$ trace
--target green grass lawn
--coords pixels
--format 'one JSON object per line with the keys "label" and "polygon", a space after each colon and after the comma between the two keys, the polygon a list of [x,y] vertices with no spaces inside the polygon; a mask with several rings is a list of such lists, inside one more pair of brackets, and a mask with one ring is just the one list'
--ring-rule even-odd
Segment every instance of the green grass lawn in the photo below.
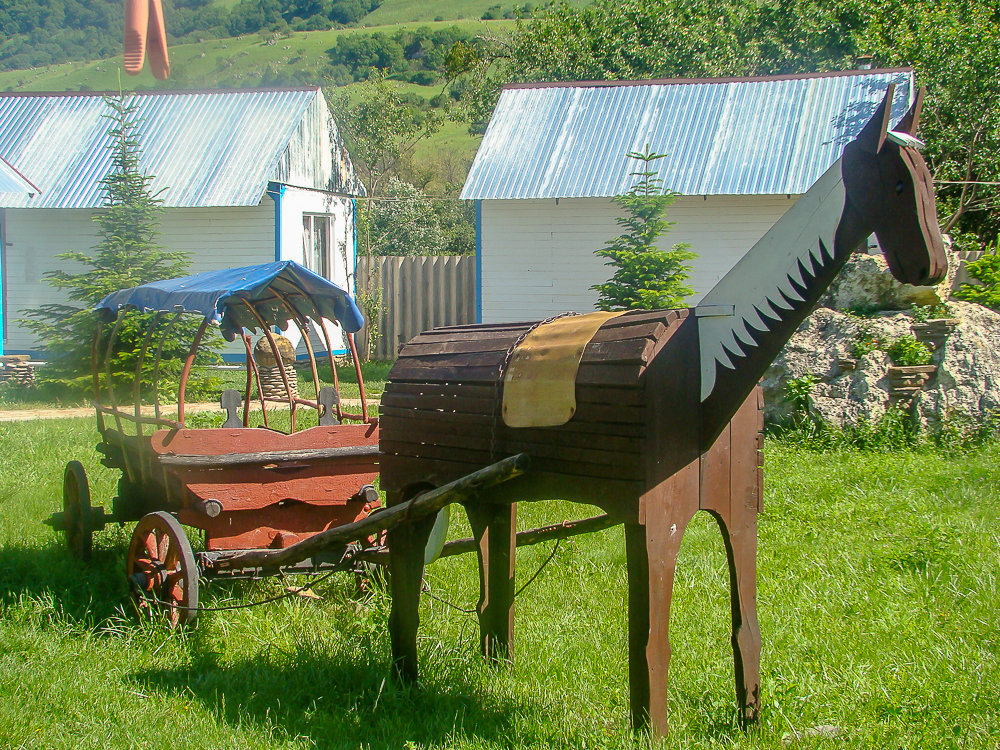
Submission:
{"label": "green grass lawn", "polygon": [[[418,688],[400,688],[390,678],[386,596],[355,600],[348,575],[321,585],[322,601],[288,600],[253,609],[204,614],[192,632],[176,633],[132,619],[125,604],[124,555],[130,528],[108,527],[96,537],[93,563],[77,564],[41,520],[59,506],[62,466],[73,458],[86,464],[95,500],[109,502],[116,475],[98,464],[92,419],[0,425],[0,746],[32,748],[618,748],[629,746],[625,660],[625,571],[620,528],[563,543],[540,577],[517,600],[517,661],[510,668],[492,669],[479,661],[475,618],[425,597],[419,646],[423,678]],[[767,444],[767,480],[760,538],[759,606],[763,639],[763,719],[746,733],[735,726],[726,570],[720,537],[707,516],[695,520],[682,548],[673,609],[669,747],[735,747],[994,748],[1000,728],[998,502],[1000,448],[991,447],[973,455],[810,453],[773,440]],[[434,563],[427,576],[432,592],[464,608],[475,604],[475,559],[465,556]],[[254,601],[282,590],[274,579],[202,588],[202,604],[212,606]],[[521,504],[521,527],[590,513],[567,504]],[[545,545],[518,551],[519,579],[524,581],[550,553]],[[786,744],[781,738],[826,725],[838,727],[838,737],[813,736]]]}

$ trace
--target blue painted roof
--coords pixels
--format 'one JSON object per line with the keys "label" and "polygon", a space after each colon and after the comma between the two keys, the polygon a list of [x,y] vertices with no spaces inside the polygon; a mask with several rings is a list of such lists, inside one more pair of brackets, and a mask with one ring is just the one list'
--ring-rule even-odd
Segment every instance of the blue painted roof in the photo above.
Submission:
{"label": "blue painted roof", "polygon": [[614,196],[626,192],[634,183],[638,162],[625,156],[646,146],[667,156],[654,164],[666,188],[685,195],[759,195],[804,193],[835,160],[872,114],[890,83],[897,84],[892,121],[900,118],[914,95],[914,77],[909,69],[763,78],[515,85],[503,90],[463,189],[461,199],[525,199]]}
{"label": "blue painted roof", "polygon": [[[143,170],[155,178],[150,186],[154,193],[160,191],[165,206],[186,207],[258,205],[270,180],[281,180],[289,144],[303,141],[302,128],[318,129],[326,124],[309,115],[321,102],[324,115],[326,104],[318,88],[296,89],[196,92],[142,92],[125,96],[137,106]],[[105,116],[109,111],[101,94],[0,94],[0,156],[40,189],[36,196],[0,194],[0,207],[93,208],[103,204],[99,181],[109,170],[110,156],[106,144],[110,122]]]}
{"label": "blue painted roof", "polygon": [[265,323],[285,329],[293,314],[290,306],[299,314],[317,321],[322,318],[339,321],[347,332],[356,332],[363,324],[363,318],[354,301],[345,290],[293,261],[282,261],[230,269],[215,270],[178,278],[153,282],[112,293],[95,305],[94,309],[112,317],[123,307],[168,312],[178,310],[200,314],[221,326],[223,335],[230,341],[241,328],[260,329],[259,321],[247,307],[249,303]]}

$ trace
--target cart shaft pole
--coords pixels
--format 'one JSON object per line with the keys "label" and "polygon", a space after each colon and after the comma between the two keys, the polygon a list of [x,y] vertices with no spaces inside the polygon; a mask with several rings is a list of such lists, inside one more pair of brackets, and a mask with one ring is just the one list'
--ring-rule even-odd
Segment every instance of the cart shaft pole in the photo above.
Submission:
{"label": "cart shaft pole", "polygon": [[300,562],[329,547],[340,546],[396,527],[408,521],[425,517],[452,503],[468,501],[480,492],[521,475],[527,470],[530,460],[527,454],[516,454],[440,487],[418,495],[411,500],[378,512],[362,520],[322,532],[289,547],[279,550],[255,550],[235,552],[231,555],[220,554],[215,563],[216,570],[224,570],[243,568],[271,568]]}

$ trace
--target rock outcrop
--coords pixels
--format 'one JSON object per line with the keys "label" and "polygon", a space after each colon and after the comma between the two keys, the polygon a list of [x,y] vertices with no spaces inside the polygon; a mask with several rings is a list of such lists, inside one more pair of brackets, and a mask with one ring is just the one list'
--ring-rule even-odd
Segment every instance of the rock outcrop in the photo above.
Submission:
{"label": "rock outcrop", "polygon": [[935,305],[948,301],[952,290],[959,265],[957,255],[950,251],[950,241],[946,241],[946,248],[949,258],[949,270],[945,279],[935,286],[910,286],[898,282],[888,270],[888,264],[882,255],[863,252],[854,253],[829,288],[820,303],[824,307],[840,310],[861,309],[888,310],[905,310],[914,305]]}
{"label": "rock outcrop", "polygon": [[[914,319],[911,312],[884,312],[865,318],[821,307],[808,318],[790,340],[765,375],[766,418],[771,421],[783,421],[792,412],[786,389],[789,379],[811,374],[818,379],[812,390],[812,405],[817,416],[835,425],[855,424],[861,419],[876,421],[900,398],[893,396],[887,373],[892,364],[887,354],[879,348],[856,357],[854,343],[862,336],[889,341],[913,334]],[[937,369],[924,386],[905,402],[915,407],[923,423],[933,424],[950,415],[961,414],[976,420],[992,418],[1000,411],[1000,314],[973,303],[949,301],[950,316],[958,322],[931,357]]]}

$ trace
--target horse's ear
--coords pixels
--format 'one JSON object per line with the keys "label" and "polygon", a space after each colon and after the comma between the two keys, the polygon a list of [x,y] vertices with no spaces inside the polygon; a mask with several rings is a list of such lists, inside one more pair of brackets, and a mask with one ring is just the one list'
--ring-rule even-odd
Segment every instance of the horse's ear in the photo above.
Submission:
{"label": "horse's ear", "polygon": [[858,135],[856,140],[863,149],[872,153],[879,153],[887,135],[892,102],[895,88],[895,84],[889,83],[885,96],[871,118]]}
{"label": "horse's ear", "polygon": [[907,112],[899,122],[895,130],[915,136],[918,125],[925,93],[925,87],[918,87],[915,99]]}

